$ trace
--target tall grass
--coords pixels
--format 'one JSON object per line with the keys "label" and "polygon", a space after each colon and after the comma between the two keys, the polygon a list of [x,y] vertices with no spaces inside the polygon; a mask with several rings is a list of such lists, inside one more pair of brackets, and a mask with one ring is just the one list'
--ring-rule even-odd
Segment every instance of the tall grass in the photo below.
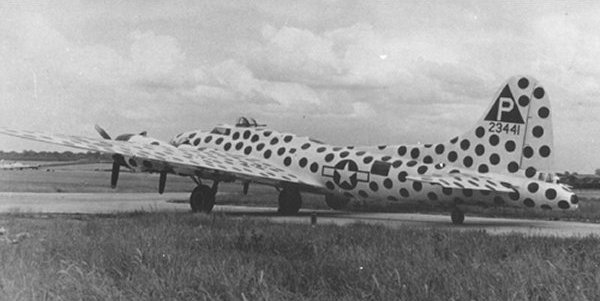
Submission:
{"label": "tall grass", "polygon": [[490,236],[482,232],[465,232],[410,228],[395,230],[382,227],[358,224],[347,227],[274,224],[262,220],[200,215],[164,213],[137,213],[105,217],[90,217],[79,220],[59,218],[41,219],[22,218],[17,214],[4,216],[0,224],[12,232],[28,231],[32,236],[18,244],[0,243],[0,299],[13,300],[49,299],[125,300],[278,300],[283,299],[344,300],[524,300],[596,300],[600,298],[600,251],[598,238],[569,239],[534,237],[524,237],[520,235]]}

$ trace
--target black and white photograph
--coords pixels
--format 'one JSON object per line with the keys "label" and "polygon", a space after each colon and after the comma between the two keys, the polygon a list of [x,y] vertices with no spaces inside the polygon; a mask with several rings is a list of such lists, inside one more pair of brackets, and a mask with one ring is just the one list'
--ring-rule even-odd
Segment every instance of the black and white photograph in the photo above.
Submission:
{"label": "black and white photograph", "polygon": [[299,1],[113,0],[5,1],[0,4],[0,300],[600,300],[600,19],[600,3],[593,1],[395,1],[315,0]]}

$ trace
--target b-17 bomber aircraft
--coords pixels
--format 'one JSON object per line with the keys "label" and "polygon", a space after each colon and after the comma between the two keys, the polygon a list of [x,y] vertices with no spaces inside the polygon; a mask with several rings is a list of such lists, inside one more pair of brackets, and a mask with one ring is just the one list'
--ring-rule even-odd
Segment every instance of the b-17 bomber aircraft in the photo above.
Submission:
{"label": "b-17 bomber aircraft", "polygon": [[[122,135],[113,140],[103,129],[96,128],[104,139],[91,138],[8,129],[0,129],[0,133],[50,143],[113,154],[114,161],[111,185],[116,185],[120,165],[136,171],[160,173],[159,192],[164,192],[167,173],[191,177],[198,184],[189,197],[192,211],[210,212],[215,204],[215,196],[220,182],[242,182],[246,193],[250,182],[273,186],[279,190],[278,207],[281,214],[297,214],[302,204],[301,192],[324,194],[326,203],[333,209],[342,209],[351,200],[427,203],[452,208],[451,219],[454,224],[463,224],[465,208],[469,206],[502,206],[528,208],[542,210],[570,210],[578,208],[578,197],[552,173],[553,141],[550,103],[545,89],[534,78],[517,76],[511,78],[502,85],[486,111],[472,129],[445,142],[433,144],[365,146],[332,146],[313,139],[275,131],[258,124],[253,119],[242,118],[234,125],[219,125],[208,131],[196,130],[179,134],[168,143],[147,137],[146,133]],[[211,187],[204,183],[212,180]]]}

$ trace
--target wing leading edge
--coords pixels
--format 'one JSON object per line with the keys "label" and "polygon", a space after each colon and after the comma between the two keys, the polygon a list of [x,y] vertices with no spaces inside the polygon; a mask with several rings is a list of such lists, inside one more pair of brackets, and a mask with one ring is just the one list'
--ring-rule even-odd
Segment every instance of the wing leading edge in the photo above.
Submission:
{"label": "wing leading edge", "polygon": [[197,175],[204,175],[208,174],[229,176],[235,179],[248,180],[269,185],[284,184],[282,183],[304,185],[318,189],[322,188],[320,184],[312,179],[295,174],[275,164],[258,158],[236,155],[209,148],[201,149],[186,149],[178,148],[168,145],[152,145],[138,144],[125,141],[120,141],[56,134],[50,134],[31,131],[0,128],[0,133],[21,138],[76,148],[115,154],[120,154],[127,157],[136,158],[156,163],[155,165],[166,171],[172,171],[176,169],[193,171]]}

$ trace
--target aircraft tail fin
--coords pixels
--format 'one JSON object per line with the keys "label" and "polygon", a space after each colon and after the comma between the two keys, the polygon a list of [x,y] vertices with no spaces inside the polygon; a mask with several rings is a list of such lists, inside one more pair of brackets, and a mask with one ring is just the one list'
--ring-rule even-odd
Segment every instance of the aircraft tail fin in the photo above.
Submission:
{"label": "aircraft tail fin", "polygon": [[492,172],[513,174],[520,170],[524,170],[526,176],[531,177],[535,175],[536,170],[551,170],[553,166],[553,139],[550,103],[546,91],[535,79],[525,76],[515,76],[503,83],[485,112],[473,128],[462,135],[452,139],[441,147],[436,145],[436,153],[444,147],[448,164],[474,169],[480,172]]}

